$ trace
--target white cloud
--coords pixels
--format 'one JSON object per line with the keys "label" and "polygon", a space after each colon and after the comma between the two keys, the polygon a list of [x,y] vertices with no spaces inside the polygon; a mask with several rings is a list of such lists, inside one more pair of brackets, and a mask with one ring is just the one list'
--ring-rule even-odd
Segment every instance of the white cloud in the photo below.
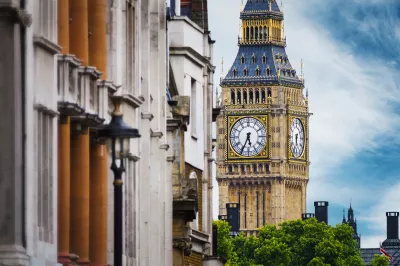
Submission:
{"label": "white cloud", "polygon": [[[285,5],[285,32],[288,42],[287,51],[292,64],[299,70],[301,58],[305,63],[306,86],[310,90],[310,109],[315,115],[310,118],[310,153],[312,161],[308,199],[320,199],[343,204],[354,194],[353,188],[345,187],[340,183],[329,180],[325,176],[332,176],[332,169],[352,156],[365,149],[372,150],[378,146],[377,137],[393,135],[399,125],[399,117],[392,109],[388,102],[400,100],[397,82],[399,78],[389,64],[377,58],[373,59],[364,59],[359,55],[355,55],[342,43],[330,36],[329,32],[306,15],[305,9],[317,4],[321,5],[323,1],[317,0],[306,0],[302,1],[286,0]],[[220,69],[218,65],[220,57],[224,56],[225,70],[230,67],[237,52],[237,30],[240,0],[209,1],[210,28],[217,42],[215,48],[215,62],[217,66],[216,77],[219,77]],[[370,201],[369,197],[371,193],[370,188],[360,186],[358,193],[360,201]],[[218,201],[214,200],[214,213],[218,214]],[[217,185],[215,185],[214,199],[217,199]]]}

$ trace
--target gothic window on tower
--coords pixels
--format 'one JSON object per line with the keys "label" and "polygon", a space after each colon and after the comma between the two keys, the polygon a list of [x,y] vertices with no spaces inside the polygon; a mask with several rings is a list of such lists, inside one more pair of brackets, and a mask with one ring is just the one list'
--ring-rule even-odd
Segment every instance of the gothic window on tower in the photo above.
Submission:
{"label": "gothic window on tower", "polygon": [[246,67],[243,72],[243,75],[246,76],[248,75],[248,71]]}
{"label": "gothic window on tower", "polygon": [[258,27],[255,27],[255,40],[258,41],[258,34],[259,36],[258,31]]}
{"label": "gothic window on tower", "polygon": [[270,76],[271,72],[269,66],[266,70],[266,75],[269,76]]}
{"label": "gothic window on tower", "polygon": [[265,64],[266,64],[266,55],[264,54],[262,58],[262,63]]}
{"label": "gothic window on tower", "polygon": [[243,174],[245,173],[245,169],[244,165],[240,165],[240,169],[242,175]]}
{"label": "gothic window on tower", "polygon": [[247,92],[245,89],[243,92],[243,104],[247,104],[247,99],[248,101],[247,96]]}
{"label": "gothic window on tower", "polygon": [[265,103],[265,95],[266,97],[265,93],[265,89],[263,87],[261,95],[262,101],[262,103]]}
{"label": "gothic window on tower", "polygon": [[241,95],[240,91],[238,91],[237,96],[237,104],[241,104]]}
{"label": "gothic window on tower", "polygon": [[255,92],[256,103],[259,103],[260,101],[260,95],[258,87]]}
{"label": "gothic window on tower", "polygon": [[271,88],[268,88],[267,93],[268,93],[268,97],[272,97],[272,95]]}
{"label": "gothic window on tower", "polygon": [[252,104],[253,104],[253,89],[250,89],[249,94],[249,103]]}
{"label": "gothic window on tower", "polygon": [[257,173],[258,172],[257,169],[257,165],[255,164],[253,164],[253,173]]}
{"label": "gothic window on tower", "polygon": [[256,72],[256,76],[260,76],[260,70],[257,66]]}
{"label": "gothic window on tower", "polygon": [[255,64],[256,62],[256,57],[254,53],[253,52],[252,59],[252,63]]}
{"label": "gothic window on tower", "polygon": [[245,38],[247,42],[249,39],[249,27],[246,27],[245,30]]}
{"label": "gothic window on tower", "polygon": [[235,77],[236,77],[237,73],[236,67],[232,72],[232,76]]}
{"label": "gothic window on tower", "polygon": [[231,104],[235,104],[235,97],[236,99],[235,95],[235,91],[233,90],[231,90]]}
{"label": "gothic window on tower", "polygon": [[263,35],[263,40],[267,40],[268,36],[268,32],[267,34],[268,31],[266,26],[264,26],[263,30],[264,28]]}
{"label": "gothic window on tower", "polygon": [[254,27],[251,27],[250,30],[250,41],[253,41],[254,31]]}
{"label": "gothic window on tower", "polygon": [[243,54],[242,53],[241,57],[240,61],[241,59],[241,64],[245,64],[245,58]]}

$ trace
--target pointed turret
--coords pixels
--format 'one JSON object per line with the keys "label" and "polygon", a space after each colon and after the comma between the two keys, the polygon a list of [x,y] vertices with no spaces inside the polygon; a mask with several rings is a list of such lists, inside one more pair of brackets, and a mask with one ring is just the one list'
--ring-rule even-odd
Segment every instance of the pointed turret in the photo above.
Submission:
{"label": "pointed turret", "polygon": [[249,84],[264,86],[283,85],[298,88],[304,88],[303,80],[297,75],[296,71],[292,66],[285,51],[286,43],[286,39],[283,33],[283,22],[284,16],[275,0],[248,0],[240,14],[241,21],[242,19],[240,37],[238,38],[239,50],[233,65],[221,82],[221,86],[245,86]]}
{"label": "pointed turret", "polygon": [[342,224],[346,224],[345,211],[345,209],[343,209],[343,213]]}

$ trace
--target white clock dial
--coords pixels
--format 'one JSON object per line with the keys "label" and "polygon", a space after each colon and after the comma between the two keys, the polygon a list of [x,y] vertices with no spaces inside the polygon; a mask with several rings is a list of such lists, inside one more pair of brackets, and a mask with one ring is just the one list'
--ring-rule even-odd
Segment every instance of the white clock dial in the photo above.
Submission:
{"label": "white clock dial", "polygon": [[291,124],[290,131],[290,148],[294,157],[298,158],[303,154],[304,150],[304,128],[302,123],[299,118],[294,118]]}
{"label": "white clock dial", "polygon": [[255,118],[250,117],[246,117],[238,120],[233,126],[230,132],[230,142],[233,149],[240,155],[248,157],[254,156],[260,153],[266,144],[267,134],[266,130],[262,122]]}

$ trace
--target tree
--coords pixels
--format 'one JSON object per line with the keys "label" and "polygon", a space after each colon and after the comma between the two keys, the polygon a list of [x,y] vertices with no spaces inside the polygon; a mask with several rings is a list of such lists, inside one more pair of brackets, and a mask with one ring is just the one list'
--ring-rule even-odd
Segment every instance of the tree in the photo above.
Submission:
{"label": "tree", "polygon": [[[296,266],[364,266],[356,242],[353,238],[353,229],[347,225],[338,225],[334,227],[329,226],[324,223],[320,223],[315,219],[310,219],[305,221],[298,220],[285,222],[278,227],[271,225],[267,225],[259,229],[257,237],[253,236],[247,237],[241,234],[232,239],[226,231],[229,226],[225,224],[223,227],[225,237],[222,241],[221,254],[225,254],[228,261],[227,265],[249,266],[262,265],[270,265],[283,266],[287,265]],[[218,233],[218,241],[220,240]]]}
{"label": "tree", "polygon": [[371,262],[371,266],[389,266],[390,264],[388,258],[386,256],[382,256],[377,254],[375,254],[374,258]]}

